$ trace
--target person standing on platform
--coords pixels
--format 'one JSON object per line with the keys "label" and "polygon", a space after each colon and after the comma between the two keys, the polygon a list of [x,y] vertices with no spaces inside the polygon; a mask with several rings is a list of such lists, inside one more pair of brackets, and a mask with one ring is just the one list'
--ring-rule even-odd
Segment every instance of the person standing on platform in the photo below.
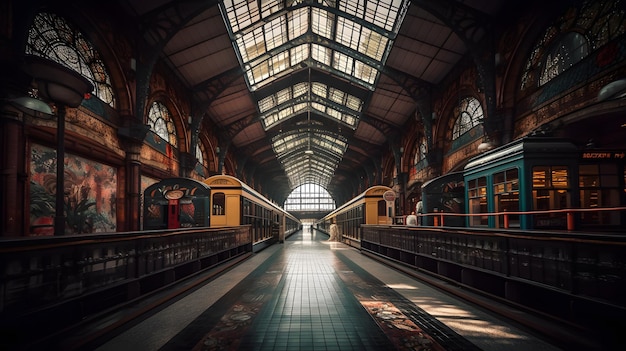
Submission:
{"label": "person standing on platform", "polygon": [[409,226],[417,226],[417,217],[415,214],[415,212],[411,212],[406,218],[406,225]]}
{"label": "person standing on platform", "polygon": [[423,222],[421,214],[422,216],[423,212],[423,204],[421,198],[416,204],[417,221],[417,225],[422,225]]}
{"label": "person standing on platform", "polygon": [[330,226],[330,236],[328,240],[331,241],[336,241],[339,239],[338,236],[338,227],[334,221],[333,222]]}

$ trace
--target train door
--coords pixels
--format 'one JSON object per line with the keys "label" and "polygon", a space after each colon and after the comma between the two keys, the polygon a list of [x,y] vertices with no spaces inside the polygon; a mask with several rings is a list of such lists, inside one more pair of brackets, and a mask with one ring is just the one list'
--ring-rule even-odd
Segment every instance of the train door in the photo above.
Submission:
{"label": "train door", "polygon": [[241,210],[240,195],[236,194],[231,195],[227,193],[225,206],[226,210],[226,225],[231,226],[236,226],[241,225]]}
{"label": "train door", "polygon": [[169,229],[173,229],[181,227],[180,226],[179,207],[179,200],[177,199],[170,199],[169,201],[168,199],[167,224],[167,228]]}

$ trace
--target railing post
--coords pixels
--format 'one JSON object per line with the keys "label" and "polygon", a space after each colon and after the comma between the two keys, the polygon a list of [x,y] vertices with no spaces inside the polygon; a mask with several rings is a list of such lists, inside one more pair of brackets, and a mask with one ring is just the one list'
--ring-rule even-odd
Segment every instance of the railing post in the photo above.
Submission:
{"label": "railing post", "polygon": [[575,226],[574,223],[574,215],[572,211],[568,211],[567,213],[566,211],[567,225],[567,230],[569,231],[573,231]]}
{"label": "railing post", "polygon": [[509,218],[505,208],[503,216],[503,221],[504,229],[508,229],[509,227]]}
{"label": "railing post", "polygon": [[444,211],[442,210],[440,210],[440,219],[441,217],[440,223],[441,221],[441,226],[444,226],[444,214],[443,216]]}
{"label": "railing post", "polygon": [[432,224],[436,227],[439,226],[439,219],[437,215],[433,216],[434,223]]}

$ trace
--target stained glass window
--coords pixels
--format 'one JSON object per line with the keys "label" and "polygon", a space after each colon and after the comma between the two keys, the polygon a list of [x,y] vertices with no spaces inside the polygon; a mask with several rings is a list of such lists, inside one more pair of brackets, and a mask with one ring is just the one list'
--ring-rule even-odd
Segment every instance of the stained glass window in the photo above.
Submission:
{"label": "stained glass window", "polygon": [[417,147],[415,151],[414,160],[414,165],[416,165],[426,158],[427,147],[426,143],[426,139],[422,136],[419,140]]}
{"label": "stained glass window", "polygon": [[93,84],[94,88],[92,94],[112,107],[115,107],[115,99],[108,72],[98,52],[82,33],[64,19],[54,14],[42,12],[37,14],[29,30],[25,53],[31,55],[47,58],[63,65],[79,73]]}
{"label": "stained glass window", "polygon": [[470,97],[466,97],[461,100],[458,109],[458,114],[454,123],[452,139],[455,140],[482,122],[483,116],[483,110],[480,103],[476,98]]}
{"label": "stained glass window", "polygon": [[204,161],[204,146],[202,143],[198,143],[196,146],[195,156],[197,160],[197,161],[200,165],[205,166]]}
{"label": "stained glass window", "polygon": [[151,128],[151,130],[163,139],[171,144],[172,146],[177,147],[177,137],[175,127],[170,112],[166,106],[158,101],[154,101],[152,104],[148,114],[148,122]]}
{"label": "stained glass window", "polygon": [[544,34],[536,44],[526,63],[521,79],[521,89],[542,86],[582,60],[592,52],[602,47],[626,32],[626,27],[624,23],[626,13],[623,9],[623,0],[615,0],[593,1],[589,0],[582,3],[580,7],[570,9],[545,30]]}

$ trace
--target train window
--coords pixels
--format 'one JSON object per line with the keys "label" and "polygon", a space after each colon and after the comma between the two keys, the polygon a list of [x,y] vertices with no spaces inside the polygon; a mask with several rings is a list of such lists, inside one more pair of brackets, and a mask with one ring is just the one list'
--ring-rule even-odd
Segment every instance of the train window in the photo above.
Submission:
{"label": "train window", "polygon": [[378,215],[379,217],[383,216],[387,216],[386,210],[386,202],[385,200],[381,200],[379,201],[378,202]]}
{"label": "train window", "polygon": [[[493,189],[494,191],[494,212],[515,212],[519,211],[519,191],[518,186],[519,182],[518,171],[517,167],[503,172],[495,173],[493,177],[494,181]],[[508,215],[509,225],[515,227],[519,226],[519,215],[515,214]],[[503,227],[504,216],[495,216],[496,223],[496,227]]]}
{"label": "train window", "polygon": [[[619,178],[616,165],[612,164],[595,164],[591,165],[579,165],[579,179],[580,207],[590,209],[604,207],[616,207],[620,206],[620,195]],[[581,224],[586,225],[620,225],[620,215],[618,211],[590,211],[580,213]]]}
{"label": "train window", "polygon": [[[562,209],[571,207],[571,199],[569,185],[569,173],[566,166],[535,166],[532,171],[533,177],[533,209],[539,211],[546,211]],[[535,227],[550,227],[561,228],[566,226],[566,214],[558,212],[547,212],[545,213],[539,213],[534,216]]]}
{"label": "train window", "polygon": [[224,209],[225,211],[225,194],[220,192],[218,193],[214,193],[213,196],[212,203],[213,205],[212,210],[212,214],[215,215],[223,215],[225,214]]}
{"label": "train window", "polygon": [[568,178],[568,171],[566,167],[552,167],[551,179],[552,181],[552,186],[556,188],[568,188],[569,184]]}
{"label": "train window", "polygon": [[546,167],[535,167],[533,170],[533,188],[547,187],[548,172],[548,168]]}
{"label": "train window", "polygon": [[[468,182],[469,213],[473,214],[488,213],[487,200],[487,184],[486,177],[481,177],[476,179],[470,180]],[[470,222],[470,226],[484,226],[488,225],[488,216],[470,216],[469,220]]]}

